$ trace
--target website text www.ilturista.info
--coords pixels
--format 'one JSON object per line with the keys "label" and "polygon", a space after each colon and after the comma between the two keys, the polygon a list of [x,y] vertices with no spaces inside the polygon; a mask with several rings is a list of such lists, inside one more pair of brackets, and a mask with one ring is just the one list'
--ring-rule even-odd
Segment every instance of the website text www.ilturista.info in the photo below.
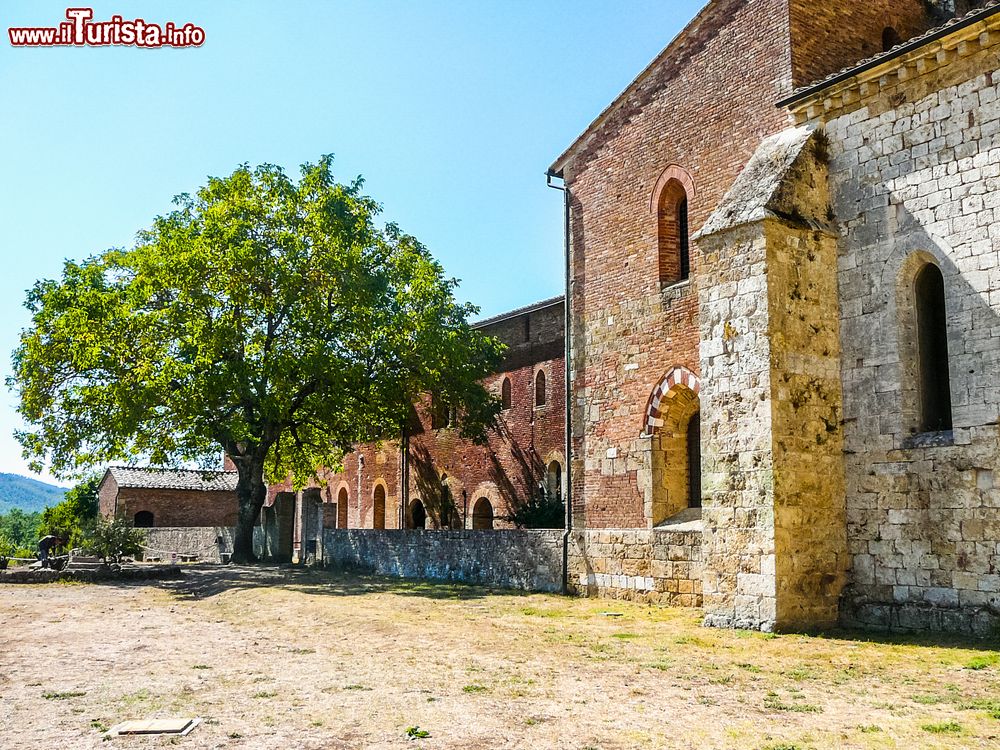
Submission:
{"label": "website text www.ilturista.info", "polygon": [[93,8],[68,8],[65,15],[68,20],[51,27],[12,27],[8,29],[11,45],[17,47],[91,46],[132,46],[146,48],[175,47],[197,47],[205,42],[205,30],[191,23],[180,25],[170,22],[164,24],[150,23],[140,18],[125,21],[122,16],[113,15],[109,21],[93,22]]}

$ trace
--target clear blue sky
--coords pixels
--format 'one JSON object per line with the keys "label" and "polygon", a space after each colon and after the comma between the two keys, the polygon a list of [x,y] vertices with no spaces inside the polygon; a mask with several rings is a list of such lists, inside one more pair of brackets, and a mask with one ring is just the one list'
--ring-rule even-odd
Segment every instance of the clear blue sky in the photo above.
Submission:
{"label": "clear blue sky", "polygon": [[[118,15],[155,22],[195,23],[206,30],[206,44],[196,49],[76,48],[12,49],[5,33],[9,26],[54,26],[65,19],[66,2],[5,2],[0,7],[4,38],[0,42],[0,165],[0,246],[2,250],[0,350],[3,376],[10,373],[9,355],[28,319],[21,303],[35,279],[59,276],[62,261],[132,244],[136,232],[169,208],[172,195],[197,189],[209,175],[227,174],[239,163],[276,163],[295,174],[299,164],[332,152],[341,181],[363,174],[368,192],[384,205],[384,216],[422,240],[460,283],[460,296],[480,306],[484,317],[558,294],[562,291],[562,223],[560,194],[545,187],[544,170],[696,13],[702,0],[610,0],[403,2],[329,0],[325,2],[100,2],[94,5],[95,21]],[[0,471],[28,473],[11,433],[18,423],[13,396],[5,390],[0,406]]]}

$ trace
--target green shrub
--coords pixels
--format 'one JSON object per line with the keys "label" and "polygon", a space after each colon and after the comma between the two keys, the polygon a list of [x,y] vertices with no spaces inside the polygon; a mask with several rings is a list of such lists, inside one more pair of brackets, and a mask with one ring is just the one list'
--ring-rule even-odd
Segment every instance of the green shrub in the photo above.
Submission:
{"label": "green shrub", "polygon": [[119,563],[123,557],[134,557],[140,553],[145,542],[145,532],[140,529],[135,529],[127,519],[117,518],[110,521],[99,517],[82,541],[83,548],[90,553],[99,557],[106,563]]}

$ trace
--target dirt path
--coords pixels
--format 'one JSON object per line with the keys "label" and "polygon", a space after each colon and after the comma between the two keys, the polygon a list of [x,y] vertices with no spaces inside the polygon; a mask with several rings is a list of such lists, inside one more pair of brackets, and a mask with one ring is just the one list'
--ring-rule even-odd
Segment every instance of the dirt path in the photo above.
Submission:
{"label": "dirt path", "polygon": [[[205,723],[175,744],[193,748],[718,748],[955,748],[1000,746],[1000,655],[982,644],[945,641],[925,646],[916,641],[762,635],[699,628],[697,612],[540,595],[494,594],[476,588],[408,583],[278,568],[189,568],[181,581],[140,585],[0,586],[0,748],[89,748],[165,746],[170,739],[120,738],[104,743],[101,730],[124,719],[200,715]],[[416,725],[431,735],[411,741],[405,732]]]}

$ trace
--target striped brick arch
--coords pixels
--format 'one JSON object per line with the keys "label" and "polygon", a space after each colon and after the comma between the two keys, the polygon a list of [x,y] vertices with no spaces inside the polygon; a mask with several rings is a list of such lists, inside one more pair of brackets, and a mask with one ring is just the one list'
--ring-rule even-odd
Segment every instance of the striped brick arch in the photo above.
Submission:
{"label": "striped brick arch", "polygon": [[685,388],[696,400],[700,390],[700,381],[697,375],[685,367],[680,366],[674,368],[667,373],[652,393],[647,406],[644,427],[644,435],[656,435],[664,424],[665,416],[678,388]]}

